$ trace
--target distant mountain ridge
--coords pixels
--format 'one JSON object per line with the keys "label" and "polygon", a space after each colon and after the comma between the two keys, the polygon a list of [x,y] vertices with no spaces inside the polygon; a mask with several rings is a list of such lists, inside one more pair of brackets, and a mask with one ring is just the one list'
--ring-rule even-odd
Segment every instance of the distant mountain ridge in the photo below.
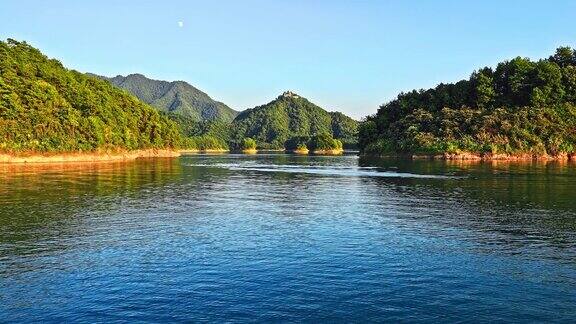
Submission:
{"label": "distant mountain ridge", "polygon": [[114,77],[109,77],[93,75],[108,81],[113,85],[126,90],[141,100],[153,106],[162,111],[186,116],[198,121],[218,121],[231,122],[239,113],[223,103],[214,100],[205,93],[184,81],[164,81],[151,79],[141,74],[131,74],[126,76],[119,75]]}
{"label": "distant mountain ridge", "polygon": [[340,140],[349,147],[355,146],[359,122],[339,112],[329,112],[293,92],[287,91],[274,100],[264,105],[243,111],[236,117],[232,125],[235,139],[248,137],[256,140],[260,148],[282,148],[287,140],[297,137],[309,137],[321,134],[329,134]]}

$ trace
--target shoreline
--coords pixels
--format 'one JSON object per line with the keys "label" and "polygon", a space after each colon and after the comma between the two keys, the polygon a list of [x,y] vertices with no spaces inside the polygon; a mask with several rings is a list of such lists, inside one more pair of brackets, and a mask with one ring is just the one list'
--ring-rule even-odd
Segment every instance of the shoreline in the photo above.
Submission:
{"label": "shoreline", "polygon": [[100,152],[96,151],[92,152],[73,152],[51,153],[30,153],[16,154],[0,153],[0,163],[5,164],[50,163],[77,162],[102,162],[125,161],[129,161],[141,158],[154,158],[158,157],[162,158],[173,157],[177,157],[181,155],[179,151],[175,150],[161,149],[144,149],[146,150]]}
{"label": "shoreline", "polygon": [[344,149],[324,150],[310,150],[306,149],[306,150],[301,149],[297,149],[295,150],[286,150],[283,152],[287,153],[301,155],[341,155],[344,153]]}
{"label": "shoreline", "polygon": [[344,151],[343,149],[333,149],[331,150],[315,150],[311,151],[312,154],[319,155],[341,155],[345,152]]}
{"label": "shoreline", "polygon": [[402,158],[416,160],[436,160],[459,161],[576,161],[576,154],[566,154],[566,153],[555,155],[521,154],[517,154],[511,155],[507,154],[477,153],[455,153],[433,154],[362,154],[361,152],[360,156],[369,157],[398,158]]}
{"label": "shoreline", "polygon": [[309,154],[310,151],[307,149],[296,149],[294,150],[285,150],[286,153],[290,153],[300,155],[305,155]]}
{"label": "shoreline", "polygon": [[286,150],[284,149],[258,149],[257,148],[258,152],[265,153],[282,152],[286,152]]}
{"label": "shoreline", "polygon": [[177,151],[179,152],[177,153],[184,154],[194,154],[213,153],[228,153],[231,151],[227,149],[207,149],[203,150],[195,149],[182,149]]}

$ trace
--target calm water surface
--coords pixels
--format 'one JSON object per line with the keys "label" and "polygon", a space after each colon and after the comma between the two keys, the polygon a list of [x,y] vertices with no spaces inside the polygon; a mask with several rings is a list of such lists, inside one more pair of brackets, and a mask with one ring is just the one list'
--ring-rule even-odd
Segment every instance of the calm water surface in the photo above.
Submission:
{"label": "calm water surface", "polygon": [[130,163],[52,165],[27,167],[0,165],[0,322],[144,322],[183,321],[329,322],[450,321],[479,322],[575,321],[576,309],[576,164],[465,164],[438,162],[359,159],[355,156],[326,157],[279,155],[194,155],[173,159],[142,160]]}

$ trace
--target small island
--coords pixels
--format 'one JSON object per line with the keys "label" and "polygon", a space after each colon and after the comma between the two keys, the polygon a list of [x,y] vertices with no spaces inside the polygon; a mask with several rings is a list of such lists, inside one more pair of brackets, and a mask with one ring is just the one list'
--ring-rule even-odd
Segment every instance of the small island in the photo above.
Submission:
{"label": "small island", "polygon": [[258,152],[257,149],[257,144],[255,140],[251,138],[244,138],[241,145],[241,152],[245,154],[255,154]]}
{"label": "small island", "polygon": [[311,137],[305,136],[297,136],[286,141],[284,145],[286,152],[297,154],[308,154],[310,153],[314,154],[335,155],[343,154],[343,145],[341,141],[333,138],[330,134],[324,132],[323,134],[315,135]]}

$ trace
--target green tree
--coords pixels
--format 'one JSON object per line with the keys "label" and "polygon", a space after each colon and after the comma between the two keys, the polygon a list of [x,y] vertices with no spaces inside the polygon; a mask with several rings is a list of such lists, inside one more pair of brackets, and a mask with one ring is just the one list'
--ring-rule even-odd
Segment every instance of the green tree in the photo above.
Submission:
{"label": "green tree", "polygon": [[251,138],[244,138],[241,146],[242,150],[254,150],[257,148],[257,144],[255,140]]}
{"label": "green tree", "polygon": [[567,47],[559,47],[556,51],[554,55],[549,58],[549,61],[553,62],[557,64],[561,67],[564,67],[572,65],[576,65],[576,53],[573,48]]}
{"label": "green tree", "polygon": [[473,98],[477,106],[483,108],[488,108],[493,106],[496,94],[494,87],[493,73],[490,68],[485,68],[474,73],[471,77],[471,81],[474,87]]}
{"label": "green tree", "polygon": [[290,151],[297,150],[306,150],[309,148],[307,147],[309,140],[310,142],[310,137],[308,136],[295,136],[286,141],[284,144],[285,149]]}
{"label": "green tree", "polygon": [[332,150],[342,150],[342,143],[339,139],[335,139],[328,133],[323,133],[318,135],[312,136],[307,145],[307,147],[313,151]]}

